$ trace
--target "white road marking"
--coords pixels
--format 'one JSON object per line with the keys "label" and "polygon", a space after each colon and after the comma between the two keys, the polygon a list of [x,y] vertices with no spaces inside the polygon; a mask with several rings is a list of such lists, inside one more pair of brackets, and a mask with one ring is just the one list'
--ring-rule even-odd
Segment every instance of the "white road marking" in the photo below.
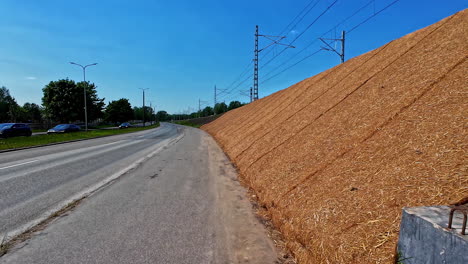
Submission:
{"label": "white road marking", "polygon": [[107,143],[105,144],[97,145],[94,147],[99,147],[111,145],[119,143],[121,143],[121,141],[117,141],[115,142]]}
{"label": "white road marking", "polygon": [[5,167],[0,168],[0,170],[6,169],[19,166],[35,162],[40,161],[38,160],[34,160],[30,161],[18,164],[12,165]]}
{"label": "white road marking", "polygon": [[[152,149],[153,151],[139,159],[123,169],[115,173],[101,181],[91,186],[84,190],[73,195],[67,199],[61,202],[57,205],[51,209],[47,211],[38,218],[27,223],[14,230],[8,232],[7,242],[8,242],[8,238],[12,238],[26,231],[31,229],[31,227],[36,225],[48,218],[53,214],[65,208],[70,204],[80,199],[88,196],[98,191],[114,181],[129,171],[136,168],[144,162],[151,158],[166,147],[170,146],[171,144],[176,143],[184,136],[183,132],[174,138],[166,139],[154,145]],[[12,210],[12,207],[11,207],[6,210]],[[4,213],[4,211],[0,213]],[[0,234],[0,236],[4,234]]]}

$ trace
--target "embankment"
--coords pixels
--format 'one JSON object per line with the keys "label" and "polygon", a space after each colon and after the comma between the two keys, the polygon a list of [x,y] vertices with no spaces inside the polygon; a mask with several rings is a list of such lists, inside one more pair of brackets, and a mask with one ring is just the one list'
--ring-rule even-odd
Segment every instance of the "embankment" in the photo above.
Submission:
{"label": "embankment", "polygon": [[284,235],[288,246],[300,263],[391,263],[398,234],[402,207],[447,204],[468,196],[467,132],[468,124],[468,61],[468,10],[464,10],[435,24],[393,41],[379,48],[255,102],[227,113],[202,128],[214,136],[239,169],[241,180],[256,192],[260,201],[267,209],[274,224]]}

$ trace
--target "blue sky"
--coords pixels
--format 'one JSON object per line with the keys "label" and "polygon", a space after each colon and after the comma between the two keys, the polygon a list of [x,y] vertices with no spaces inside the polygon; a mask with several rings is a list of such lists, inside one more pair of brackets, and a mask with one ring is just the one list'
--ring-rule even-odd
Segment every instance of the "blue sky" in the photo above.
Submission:
{"label": "blue sky", "polygon": [[[0,5],[2,20],[0,27],[0,86],[6,86],[20,104],[27,102],[41,103],[42,89],[49,81],[64,78],[82,80],[82,72],[77,66],[69,65],[70,61],[85,64],[97,62],[97,66],[87,68],[87,79],[98,86],[98,95],[108,101],[127,97],[133,105],[141,105],[141,88],[148,88],[146,101],[157,105],[157,110],[163,109],[173,113],[197,109],[199,99],[213,105],[213,85],[221,89],[231,88],[232,93],[219,95],[220,100],[230,101],[235,100],[248,101],[248,97],[240,95],[239,90],[247,90],[251,85],[253,46],[255,24],[259,25],[261,34],[278,35],[311,0],[286,1],[262,0],[217,1],[213,0],[146,1],[90,0],[71,1],[55,0],[1,0]],[[331,30],[325,37],[334,38],[342,30],[348,30],[394,0],[376,0],[335,30],[335,25],[366,4],[370,0],[339,0],[305,32],[306,27],[325,10],[335,0],[314,0],[315,7],[293,28],[288,28],[284,42],[288,43],[301,33],[301,37],[292,44],[297,48],[287,50],[263,68],[262,64],[283,49],[278,45],[260,53],[260,98],[339,64],[339,57],[335,54],[323,51],[263,84],[267,74],[325,32]],[[468,7],[468,0],[401,0],[349,34],[346,40],[346,54],[348,59],[376,48],[392,40],[436,22]],[[285,65],[285,67],[321,48],[317,41]],[[229,86],[246,68],[248,72],[235,85]],[[270,44],[266,39],[260,39],[260,47]],[[249,80],[235,88],[244,78]]]}

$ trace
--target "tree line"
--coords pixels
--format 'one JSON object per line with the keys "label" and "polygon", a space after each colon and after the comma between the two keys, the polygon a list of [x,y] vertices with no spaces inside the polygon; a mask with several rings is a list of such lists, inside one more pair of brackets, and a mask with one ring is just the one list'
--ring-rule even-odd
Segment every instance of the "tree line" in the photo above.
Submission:
{"label": "tree line", "polygon": [[42,105],[31,103],[26,103],[22,106],[17,103],[6,87],[0,87],[0,123],[11,122],[38,123],[52,122],[65,123],[75,123],[84,120],[84,95],[83,91],[86,90],[86,102],[88,119],[90,122],[100,120],[110,123],[119,123],[131,120],[143,120],[143,114],[146,121],[165,121],[187,119],[220,114],[239,107],[243,105],[240,101],[231,101],[228,106],[224,102],[218,103],[213,107],[208,106],[199,111],[188,114],[170,114],[165,111],[154,112],[152,108],[147,106],[143,107],[132,107],[128,99],[122,98],[118,100],[111,101],[106,105],[103,98],[98,97],[95,84],[88,82],[76,82],[67,78],[49,82],[43,89]]}
{"label": "tree line", "polygon": [[245,105],[246,104],[239,101],[231,101],[228,105],[223,102],[215,104],[214,108],[210,106],[207,106],[199,111],[188,114],[169,114],[165,111],[158,111],[156,114],[156,119],[161,121],[184,120],[210,116],[215,115],[222,114],[226,112]]}

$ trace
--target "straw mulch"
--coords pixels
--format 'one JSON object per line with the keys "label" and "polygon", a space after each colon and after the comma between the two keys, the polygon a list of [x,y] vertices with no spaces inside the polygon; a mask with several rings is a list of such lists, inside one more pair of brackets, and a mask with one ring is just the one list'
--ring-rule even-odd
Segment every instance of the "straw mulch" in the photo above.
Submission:
{"label": "straw mulch", "polygon": [[276,228],[284,235],[287,245],[299,263],[392,263],[398,234],[402,207],[449,204],[468,196],[467,128],[468,76],[468,10],[464,10],[433,25],[388,43],[382,47],[246,106],[229,112],[203,128],[215,137],[239,169],[242,181],[256,192],[260,202],[265,206]]}

